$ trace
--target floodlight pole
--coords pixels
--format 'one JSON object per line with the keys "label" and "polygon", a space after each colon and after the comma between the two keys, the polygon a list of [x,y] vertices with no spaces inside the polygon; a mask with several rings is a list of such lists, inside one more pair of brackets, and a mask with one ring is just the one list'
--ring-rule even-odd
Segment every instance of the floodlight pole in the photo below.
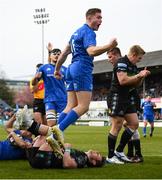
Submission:
{"label": "floodlight pole", "polygon": [[42,62],[44,65],[44,24],[42,22]]}
{"label": "floodlight pole", "polygon": [[49,14],[45,12],[45,8],[41,8],[39,9],[35,9],[35,15],[33,15],[34,19],[34,23],[39,24],[37,25],[41,24],[42,26],[42,62],[44,65],[44,24],[46,24],[50,21],[49,18]]}

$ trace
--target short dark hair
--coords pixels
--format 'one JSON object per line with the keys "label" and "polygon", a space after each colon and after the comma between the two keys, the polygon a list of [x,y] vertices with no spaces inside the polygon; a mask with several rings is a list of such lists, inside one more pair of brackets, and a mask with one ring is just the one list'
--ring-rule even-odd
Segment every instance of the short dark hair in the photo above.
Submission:
{"label": "short dark hair", "polygon": [[42,65],[44,64],[40,63],[36,65],[36,68],[38,68]]}
{"label": "short dark hair", "polygon": [[151,95],[146,95],[145,98],[152,98]]}
{"label": "short dark hair", "polygon": [[48,53],[52,54],[50,53],[56,53],[61,52],[61,50],[57,48],[53,49]]}
{"label": "short dark hair", "polygon": [[90,8],[92,9],[88,9],[86,13],[86,17],[88,17],[90,15],[95,15],[97,13],[101,13],[101,9],[97,8]]}
{"label": "short dark hair", "polygon": [[116,48],[113,48],[108,51],[107,50],[107,54],[111,52],[115,54],[120,54],[118,55],[122,56],[121,53],[120,49],[118,47],[114,47]]}
{"label": "short dark hair", "polygon": [[93,164],[88,160],[87,163],[87,167],[100,167],[104,166],[106,162],[106,158],[102,156],[102,157],[101,161],[97,160],[96,159],[96,164],[95,165]]}

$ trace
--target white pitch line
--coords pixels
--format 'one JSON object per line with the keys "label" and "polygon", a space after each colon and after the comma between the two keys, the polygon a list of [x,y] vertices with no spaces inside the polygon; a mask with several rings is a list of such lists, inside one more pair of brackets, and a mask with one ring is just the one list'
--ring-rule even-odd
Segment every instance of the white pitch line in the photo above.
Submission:
{"label": "white pitch line", "polygon": [[162,153],[161,155],[142,155],[145,157],[162,157]]}

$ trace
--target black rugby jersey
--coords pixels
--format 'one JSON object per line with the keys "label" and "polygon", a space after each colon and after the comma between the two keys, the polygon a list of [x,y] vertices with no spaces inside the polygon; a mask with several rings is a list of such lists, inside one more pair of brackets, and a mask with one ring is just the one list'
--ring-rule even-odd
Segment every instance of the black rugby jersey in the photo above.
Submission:
{"label": "black rugby jersey", "polygon": [[75,159],[76,163],[77,163],[77,167],[80,168],[84,168],[86,165],[87,167],[88,157],[85,152],[74,149],[71,149],[71,151],[70,156]]}
{"label": "black rugby jersey", "polygon": [[112,93],[117,93],[123,97],[124,98],[128,98],[128,96],[129,92],[133,90],[135,88],[131,86],[121,86],[119,83],[117,76],[117,72],[118,72],[122,71],[127,73],[128,76],[132,76],[137,74],[138,72],[137,66],[131,63],[128,58],[129,57],[125,56],[121,58],[120,58],[115,65],[113,69],[112,79],[110,91]]}

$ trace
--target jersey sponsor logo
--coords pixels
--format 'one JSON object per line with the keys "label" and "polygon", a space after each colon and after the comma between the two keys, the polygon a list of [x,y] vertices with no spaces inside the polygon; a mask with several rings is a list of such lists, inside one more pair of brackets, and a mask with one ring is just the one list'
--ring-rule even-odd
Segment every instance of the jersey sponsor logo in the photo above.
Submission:
{"label": "jersey sponsor logo", "polygon": [[48,77],[54,76],[54,74],[47,74],[47,78]]}
{"label": "jersey sponsor logo", "polygon": [[118,63],[117,66],[119,68],[127,68],[127,64],[123,63]]}

